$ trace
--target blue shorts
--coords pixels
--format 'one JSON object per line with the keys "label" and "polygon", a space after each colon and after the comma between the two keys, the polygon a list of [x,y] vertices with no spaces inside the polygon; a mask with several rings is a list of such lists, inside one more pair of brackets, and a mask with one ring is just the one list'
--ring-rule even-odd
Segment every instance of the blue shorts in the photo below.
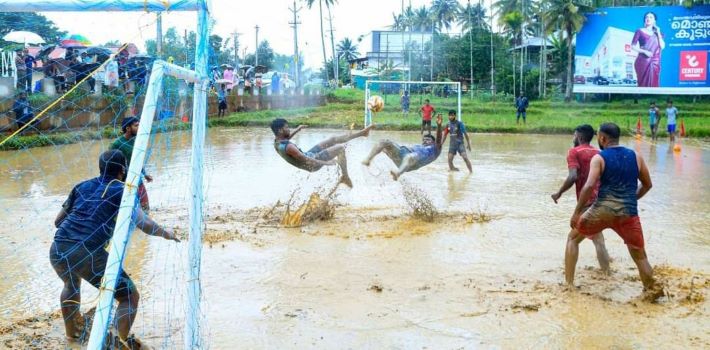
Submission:
{"label": "blue shorts", "polygon": [[449,152],[447,153],[454,155],[458,153],[462,156],[466,156],[466,149],[463,142],[457,142],[455,143],[451,143],[449,147]]}
{"label": "blue shorts", "polygon": [[676,130],[676,124],[669,124],[668,123],[667,128],[668,133],[674,133]]}

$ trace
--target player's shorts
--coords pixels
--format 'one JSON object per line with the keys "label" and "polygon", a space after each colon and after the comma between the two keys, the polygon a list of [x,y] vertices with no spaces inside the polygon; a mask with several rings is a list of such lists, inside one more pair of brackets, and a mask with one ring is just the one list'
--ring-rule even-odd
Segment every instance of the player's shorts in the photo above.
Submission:
{"label": "player's shorts", "polygon": [[227,109],[227,105],[226,101],[220,101],[219,104],[218,108],[221,110],[225,110]]}
{"label": "player's shorts", "polygon": [[[319,145],[316,145],[303,154],[310,158],[312,158],[323,161],[327,161],[332,159],[333,158],[327,150],[323,150]],[[316,167],[309,170],[311,171],[315,171],[319,170],[322,166],[318,166]]]}
{"label": "player's shorts", "polygon": [[428,126],[431,127],[431,120],[422,120],[422,127]]}
{"label": "player's shorts", "polygon": [[668,124],[667,127],[667,132],[670,133],[674,133],[676,130],[676,124]]}
{"label": "player's shorts", "polygon": [[644,238],[641,224],[638,216],[619,216],[610,209],[603,206],[600,206],[595,203],[590,208],[583,212],[575,226],[578,232],[589,238],[591,238],[598,233],[605,229],[612,229],[622,238],[625,244],[633,248],[640,249],[644,249]]}
{"label": "player's shorts", "polygon": [[458,153],[462,156],[464,156],[468,153],[466,153],[466,149],[463,142],[458,142],[454,143],[450,143],[449,149],[448,153],[454,155]]}
{"label": "player's shorts", "polygon": [[[80,285],[82,279],[88,282],[99,290],[106,267],[108,258],[108,252],[101,247],[90,252],[83,243],[54,242],[51,246],[49,255],[51,264],[59,277],[69,286],[75,289],[78,294]],[[115,298],[120,298],[137,293],[135,285],[128,275],[121,269],[114,291]]]}
{"label": "player's shorts", "polygon": [[523,119],[526,119],[526,110],[517,110],[516,114],[516,118],[519,119],[522,114]]}

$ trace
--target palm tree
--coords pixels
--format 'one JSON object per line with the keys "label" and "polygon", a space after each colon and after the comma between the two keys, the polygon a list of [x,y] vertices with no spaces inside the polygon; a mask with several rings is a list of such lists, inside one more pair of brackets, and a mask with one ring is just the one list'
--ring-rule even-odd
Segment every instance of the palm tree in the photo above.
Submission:
{"label": "palm tree", "polygon": [[462,31],[465,32],[475,28],[480,29],[488,29],[486,10],[480,3],[472,6],[470,2],[465,6],[463,6],[460,10],[457,15],[457,20],[458,24],[462,26]]}
{"label": "palm tree", "polygon": [[406,29],[405,19],[403,15],[401,14],[398,15],[394,13],[392,13],[393,19],[393,24],[389,26],[391,30],[398,31],[402,31]]}
{"label": "palm tree", "polygon": [[457,20],[457,15],[460,11],[461,6],[457,0],[433,0],[430,11],[432,19],[434,23],[439,30],[446,28],[447,30],[451,28],[451,24]]}
{"label": "palm tree", "polygon": [[570,102],[572,97],[573,77],[573,51],[572,41],[573,37],[580,28],[586,19],[584,13],[592,10],[592,8],[584,5],[577,5],[571,0],[548,0],[547,4],[548,8],[544,15],[545,27],[548,32],[553,32],[559,28],[565,33],[568,51],[567,58],[565,102]]}
{"label": "palm tree", "polygon": [[[318,1],[319,11],[320,24],[322,44],[323,60],[324,66],[326,66],[327,62],[325,42],[325,35],[323,25],[323,15],[322,6],[324,2],[327,7],[336,4],[337,0],[305,0],[309,9],[311,9],[314,3]],[[325,69],[325,80],[327,81],[329,80],[328,75],[328,71],[329,70]]]}
{"label": "palm tree", "polygon": [[348,38],[343,38],[337,46],[338,55],[338,59],[344,59],[348,61],[358,58],[359,54],[357,46]]}
{"label": "palm tree", "polygon": [[430,31],[432,26],[432,21],[431,21],[429,9],[426,8],[426,6],[423,6],[418,9],[414,11],[414,17],[412,21],[412,28],[418,31],[422,32],[426,31]]}

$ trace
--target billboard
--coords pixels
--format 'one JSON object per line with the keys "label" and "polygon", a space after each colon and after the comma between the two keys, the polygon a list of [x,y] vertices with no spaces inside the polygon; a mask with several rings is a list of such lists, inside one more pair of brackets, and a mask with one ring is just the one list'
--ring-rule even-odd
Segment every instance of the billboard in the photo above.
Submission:
{"label": "billboard", "polygon": [[690,8],[678,6],[630,7],[601,8],[586,15],[587,19],[576,38],[574,85],[574,93],[690,94],[710,94],[710,82],[708,74],[708,53],[710,49],[710,6],[697,5]]}

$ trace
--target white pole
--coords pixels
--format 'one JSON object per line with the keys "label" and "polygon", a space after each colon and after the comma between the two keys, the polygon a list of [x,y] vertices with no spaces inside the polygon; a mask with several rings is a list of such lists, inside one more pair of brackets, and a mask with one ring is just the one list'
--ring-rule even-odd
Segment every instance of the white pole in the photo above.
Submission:
{"label": "white pole", "polygon": [[110,317],[113,305],[114,291],[133,226],[131,218],[137,199],[137,189],[140,182],[157,103],[157,98],[160,94],[162,79],[164,71],[163,65],[159,62],[155,62],[152,68],[149,85],[146,94],[137,135],[134,146],[119,210],[113,235],[110,244],[110,248],[104,276],[101,282],[99,300],[97,305],[87,349],[97,350],[101,349],[108,329]]}
{"label": "white pole", "polygon": [[461,83],[459,82],[457,83],[458,91],[458,99],[457,103],[458,113],[458,120],[461,121],[462,119],[461,100]]}
{"label": "white pole", "polygon": [[366,127],[370,125],[371,120],[370,111],[368,107],[368,102],[370,95],[369,85],[369,81],[365,81],[365,112],[364,127]]}
{"label": "white pole", "polygon": [[198,76],[205,79],[202,84],[195,84],[194,88],[193,107],[191,167],[191,189],[192,199],[189,213],[190,225],[188,259],[189,275],[188,279],[186,321],[184,344],[184,349],[202,349],[200,320],[201,316],[201,286],[200,277],[203,224],[203,204],[204,200],[203,185],[203,161],[207,106],[207,88],[209,81],[207,80],[208,46],[209,28],[207,6],[205,2],[201,0],[201,5],[198,11],[198,34],[196,40],[195,67]]}

